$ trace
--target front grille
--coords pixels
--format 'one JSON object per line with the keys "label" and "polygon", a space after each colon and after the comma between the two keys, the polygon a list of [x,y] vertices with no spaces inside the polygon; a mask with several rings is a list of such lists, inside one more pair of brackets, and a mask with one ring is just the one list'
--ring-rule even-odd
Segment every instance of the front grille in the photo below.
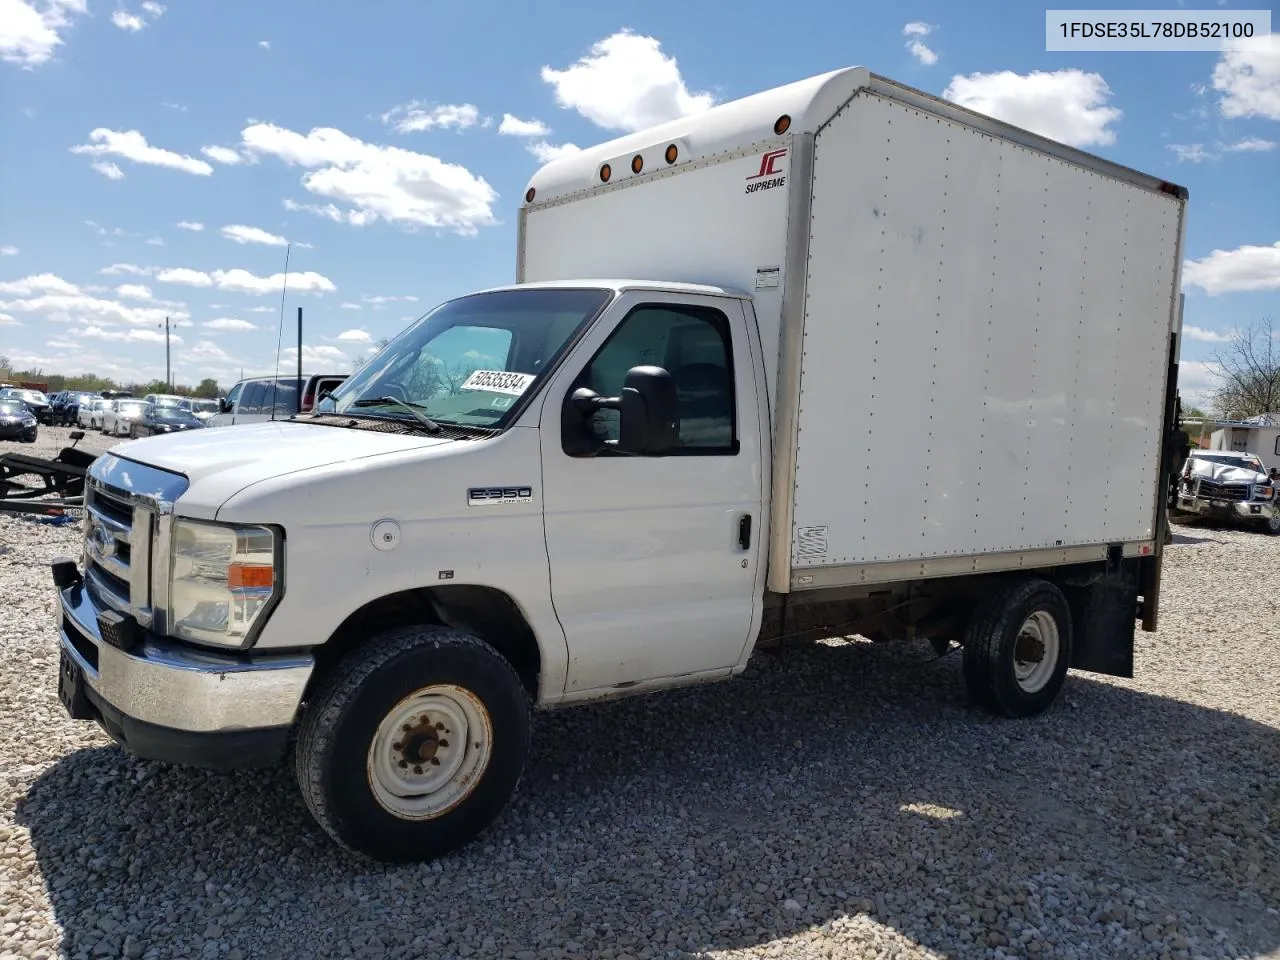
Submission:
{"label": "front grille", "polygon": [[150,538],[149,515],[144,511],[136,511],[129,495],[102,484],[90,484],[86,490],[85,555],[86,580],[103,605],[125,612],[136,612],[148,603],[149,572],[146,568]]}
{"label": "front grille", "polygon": [[1252,496],[1252,489],[1250,484],[1224,484],[1202,478],[1199,482],[1199,495],[1204,498],[1213,500],[1234,501],[1249,501]]}

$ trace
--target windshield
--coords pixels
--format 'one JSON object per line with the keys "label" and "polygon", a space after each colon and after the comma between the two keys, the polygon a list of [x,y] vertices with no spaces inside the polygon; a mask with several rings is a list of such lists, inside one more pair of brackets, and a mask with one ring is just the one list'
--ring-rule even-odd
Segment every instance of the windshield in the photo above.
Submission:
{"label": "windshield", "polygon": [[7,416],[19,416],[27,411],[25,405],[15,401],[9,400],[0,400],[0,415]]}
{"label": "windshield", "polygon": [[1216,454],[1201,454],[1192,454],[1192,460],[1199,460],[1256,470],[1262,473],[1263,467],[1261,460],[1256,457],[1248,455]]}
{"label": "windshield", "polygon": [[42,392],[36,391],[22,391],[20,394],[26,401],[40,404],[47,403],[47,397]]}
{"label": "windshield", "polygon": [[352,406],[358,401],[390,397],[416,406],[432,420],[464,427],[501,428],[517,405],[520,396],[534,388],[542,374],[554,364],[574,335],[601,311],[612,295],[607,290],[539,288],[500,291],[467,296],[444,304],[422,318],[388,344],[317,407],[318,412],[360,413],[409,420],[414,418],[396,404]]}
{"label": "windshield", "polygon": [[156,407],[167,408],[178,407],[182,405],[184,399],[174,396],[157,396],[154,401]]}

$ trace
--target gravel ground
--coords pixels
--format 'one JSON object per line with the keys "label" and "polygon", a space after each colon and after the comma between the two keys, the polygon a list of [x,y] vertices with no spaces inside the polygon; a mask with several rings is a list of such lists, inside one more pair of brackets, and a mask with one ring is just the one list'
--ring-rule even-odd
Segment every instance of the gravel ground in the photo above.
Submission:
{"label": "gravel ground", "polygon": [[[0,957],[462,957],[1111,958],[1280,957],[1280,702],[1275,644],[1280,637],[1280,539],[1245,531],[1182,527],[1167,559],[1161,631],[1139,635],[1136,680],[1116,683],[1077,673],[1056,708],[1030,722],[995,721],[965,706],[957,655],[931,663],[928,648],[833,642],[756,660],[745,676],[731,683],[542,715],[536,723],[532,763],[519,797],[481,843],[434,866],[383,868],[347,860],[309,821],[287,772],[219,774],[143,763],[126,756],[91,724],[66,721],[56,695],[56,649],[47,561],[77,550],[76,529],[0,518],[0,839]],[[52,453],[65,432],[43,428],[39,452]]]}

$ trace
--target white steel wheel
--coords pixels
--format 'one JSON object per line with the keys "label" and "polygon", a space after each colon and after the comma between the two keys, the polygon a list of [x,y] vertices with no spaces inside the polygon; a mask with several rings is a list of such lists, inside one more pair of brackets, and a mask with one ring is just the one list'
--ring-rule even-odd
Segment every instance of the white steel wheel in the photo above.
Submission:
{"label": "white steel wheel", "polygon": [[1052,615],[1042,610],[1034,612],[1023,624],[1014,645],[1014,674],[1020,688],[1029,695],[1041,691],[1054,675],[1060,654],[1060,643],[1058,626]]}
{"label": "white steel wheel", "polygon": [[432,819],[446,813],[462,802],[475,787],[487,767],[492,752],[493,732],[491,719],[483,703],[471,692],[457,685],[438,684],[422,688],[399,702],[380,723],[369,749],[366,765],[370,788],[379,804],[394,816],[409,820]]}
{"label": "white steel wheel", "polygon": [[1051,583],[1034,577],[1006,583],[979,600],[965,634],[963,673],[972,701],[993,713],[1009,717],[1029,717],[1040,713],[1050,706],[1062,689],[1071,660],[1073,626],[1070,606],[1060,589]]}

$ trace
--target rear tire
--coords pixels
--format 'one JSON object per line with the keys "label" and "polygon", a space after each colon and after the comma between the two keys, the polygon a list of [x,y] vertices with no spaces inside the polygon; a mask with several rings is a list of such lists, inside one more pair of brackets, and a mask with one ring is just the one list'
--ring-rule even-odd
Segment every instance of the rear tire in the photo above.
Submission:
{"label": "rear tire", "polygon": [[514,669],[495,650],[472,635],[446,627],[422,626],[390,630],[354,650],[330,672],[312,698],[300,727],[295,760],[297,779],[309,812],[330,837],[351,852],[392,864],[436,859],[470,842],[492,823],[516,791],[529,749],[530,701]]}
{"label": "rear tire", "polygon": [[978,705],[995,714],[1010,717],[1027,717],[1041,713],[1053,703],[1063,686],[1071,658],[1073,625],[1068,603],[1057,586],[1040,579],[1026,579],[1004,587],[980,603],[967,629],[964,644],[964,676],[970,697]]}

